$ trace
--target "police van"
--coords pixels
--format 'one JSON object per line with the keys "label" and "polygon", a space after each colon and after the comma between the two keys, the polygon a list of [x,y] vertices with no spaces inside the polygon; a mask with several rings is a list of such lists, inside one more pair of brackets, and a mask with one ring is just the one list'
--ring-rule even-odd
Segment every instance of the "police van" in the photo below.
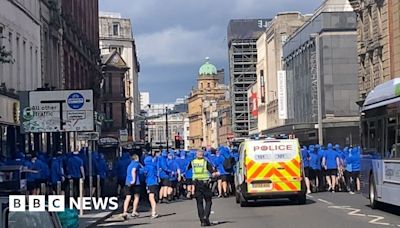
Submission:
{"label": "police van", "polygon": [[243,141],[239,148],[239,160],[237,164],[237,171],[235,175],[236,198],[236,202],[242,206],[247,206],[250,200],[281,198],[288,198],[301,204],[306,204],[306,188],[304,180],[304,170],[302,166],[301,157],[300,146],[297,139],[270,139],[252,140]]}

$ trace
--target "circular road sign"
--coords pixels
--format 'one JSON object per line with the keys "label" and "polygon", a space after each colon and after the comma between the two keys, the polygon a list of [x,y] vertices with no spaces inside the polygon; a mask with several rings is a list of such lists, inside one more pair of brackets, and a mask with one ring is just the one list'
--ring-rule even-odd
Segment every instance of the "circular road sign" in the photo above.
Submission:
{"label": "circular road sign", "polygon": [[68,106],[72,109],[79,109],[83,107],[84,103],[84,97],[79,93],[73,93],[68,96],[67,101]]}
{"label": "circular road sign", "polygon": [[32,109],[29,107],[27,107],[23,109],[23,117],[24,119],[29,121],[33,119],[34,116],[33,113]]}

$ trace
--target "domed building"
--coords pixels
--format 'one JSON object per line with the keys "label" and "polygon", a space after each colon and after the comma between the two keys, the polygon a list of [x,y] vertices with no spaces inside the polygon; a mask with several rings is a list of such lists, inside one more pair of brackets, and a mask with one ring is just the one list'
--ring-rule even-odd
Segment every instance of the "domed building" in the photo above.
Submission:
{"label": "domed building", "polygon": [[193,89],[188,100],[189,128],[189,148],[195,149],[203,147],[217,147],[220,143],[218,137],[219,136],[217,128],[218,111],[225,107],[229,106],[229,101],[228,86],[219,83],[220,80],[219,73],[215,65],[210,62],[210,58],[207,57],[204,64],[199,68],[197,82],[197,88]]}

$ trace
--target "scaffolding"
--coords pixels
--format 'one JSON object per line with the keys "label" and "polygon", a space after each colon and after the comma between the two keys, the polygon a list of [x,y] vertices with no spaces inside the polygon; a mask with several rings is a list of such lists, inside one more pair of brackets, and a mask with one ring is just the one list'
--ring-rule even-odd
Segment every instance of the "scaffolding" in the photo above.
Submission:
{"label": "scaffolding", "polygon": [[257,58],[257,54],[256,39],[244,39],[242,40],[232,40],[229,47],[230,67],[231,98],[232,106],[232,124],[233,130],[237,137],[246,137],[249,133],[249,125],[254,125],[256,120],[257,119],[250,118],[248,108],[248,102],[247,91],[252,84],[257,80],[256,70]]}

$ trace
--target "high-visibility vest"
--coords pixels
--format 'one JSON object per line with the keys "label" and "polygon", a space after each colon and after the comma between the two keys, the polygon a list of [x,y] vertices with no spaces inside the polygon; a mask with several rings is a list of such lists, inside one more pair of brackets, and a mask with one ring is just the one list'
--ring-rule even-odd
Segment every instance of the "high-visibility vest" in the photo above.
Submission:
{"label": "high-visibility vest", "polygon": [[207,169],[207,161],[204,159],[196,159],[191,162],[192,165],[193,175],[192,179],[195,180],[199,180],[204,181],[209,179],[210,177],[210,175]]}

